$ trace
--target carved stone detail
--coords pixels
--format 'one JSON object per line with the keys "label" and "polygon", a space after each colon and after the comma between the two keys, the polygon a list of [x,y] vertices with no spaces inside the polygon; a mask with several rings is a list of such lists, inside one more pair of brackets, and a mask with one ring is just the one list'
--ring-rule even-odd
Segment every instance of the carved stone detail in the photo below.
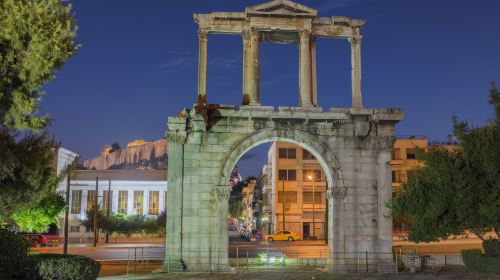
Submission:
{"label": "carved stone detail", "polygon": [[167,139],[169,143],[181,144],[185,144],[187,137],[187,136],[186,132],[174,131],[169,131],[166,136]]}
{"label": "carved stone detail", "polygon": [[334,186],[333,187],[327,190],[327,196],[328,200],[336,199],[337,200],[343,200],[345,197],[347,193],[347,189],[346,187]]}
{"label": "carved stone detail", "polygon": [[215,198],[219,203],[228,200],[230,195],[231,189],[229,186],[217,186],[214,192]]}
{"label": "carved stone detail", "polygon": [[378,148],[383,149],[392,149],[396,140],[396,137],[394,136],[379,136],[377,139],[377,144]]}

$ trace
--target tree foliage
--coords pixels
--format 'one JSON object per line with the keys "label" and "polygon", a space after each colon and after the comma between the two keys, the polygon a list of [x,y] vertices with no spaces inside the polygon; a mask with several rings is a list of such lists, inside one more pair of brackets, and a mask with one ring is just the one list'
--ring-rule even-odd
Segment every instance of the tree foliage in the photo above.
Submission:
{"label": "tree foliage", "polygon": [[500,214],[500,116],[498,92],[493,84],[490,93],[490,103],[495,107],[496,119],[481,127],[471,128],[467,122],[461,122],[454,118],[455,135],[460,139],[461,150],[449,151],[445,149],[432,149],[426,153],[420,153],[418,157],[424,161],[424,166],[416,170],[407,183],[403,184],[402,191],[389,203],[394,216],[404,216],[409,220],[409,239],[418,242],[422,241],[427,242],[447,237],[453,234],[461,234],[466,229],[472,230],[479,238],[483,239],[483,233],[493,229],[499,236]]}
{"label": "tree foliage", "polygon": [[54,78],[55,71],[61,68],[65,61],[76,52],[77,46],[74,41],[76,34],[76,27],[70,5],[66,5],[63,0],[3,0],[0,5],[0,119],[4,126],[16,129],[42,129],[48,124],[48,118],[35,116],[42,95],[41,86]]}
{"label": "tree foliage", "polygon": [[8,220],[12,214],[16,211],[36,205],[40,202],[43,197],[55,192],[58,180],[54,170],[50,167],[50,162],[54,159],[57,148],[57,143],[46,134],[37,135],[29,134],[22,136],[19,140],[11,135],[5,130],[0,130],[0,217],[5,220]]}
{"label": "tree foliage", "polygon": [[13,214],[13,220],[21,231],[30,232],[45,232],[51,223],[58,222],[57,219],[66,207],[65,199],[61,193],[54,193],[56,194],[49,195],[43,198],[36,206],[22,209],[22,210]]}
{"label": "tree foliage", "polygon": [[8,220],[14,212],[37,204],[47,195],[55,191],[57,180],[55,172],[51,169],[50,164],[54,158],[58,145],[46,132],[41,132],[49,123],[48,116],[37,116],[38,107],[43,93],[41,89],[44,84],[53,79],[56,71],[61,68],[65,61],[76,52],[78,46],[74,42],[76,27],[70,5],[62,0],[2,0],[0,4],[0,219]]}

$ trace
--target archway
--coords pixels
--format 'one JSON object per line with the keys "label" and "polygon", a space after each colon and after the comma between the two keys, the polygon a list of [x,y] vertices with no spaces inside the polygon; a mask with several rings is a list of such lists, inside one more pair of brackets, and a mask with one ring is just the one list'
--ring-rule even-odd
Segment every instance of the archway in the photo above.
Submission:
{"label": "archway", "polygon": [[[220,170],[220,186],[228,183],[231,173],[238,160],[251,149],[265,143],[272,142],[281,142],[290,143],[308,151],[319,163],[325,175],[327,183],[327,198],[326,217],[325,221],[327,226],[324,230],[326,231],[326,242],[328,246],[327,264],[331,265],[336,261],[338,265],[339,260],[343,260],[344,244],[343,215],[343,204],[342,199],[346,190],[343,179],[341,167],[335,155],[329,148],[329,147],[318,138],[306,133],[307,131],[284,129],[261,129],[252,134],[235,144],[225,157]],[[221,200],[218,208],[222,225],[221,229],[227,228],[227,200]],[[224,230],[220,230],[221,235],[227,232]],[[285,214],[283,210],[283,218]]]}

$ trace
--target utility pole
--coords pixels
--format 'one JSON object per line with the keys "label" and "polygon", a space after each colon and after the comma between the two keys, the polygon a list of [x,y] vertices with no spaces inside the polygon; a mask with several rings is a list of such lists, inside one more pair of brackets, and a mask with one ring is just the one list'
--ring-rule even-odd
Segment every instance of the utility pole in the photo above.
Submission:
{"label": "utility pole", "polygon": [[93,227],[94,231],[94,238],[93,247],[96,247],[98,242],[97,238],[98,238],[97,218],[98,204],[97,206],[98,192],[98,185],[99,177],[96,177],[96,185],[94,197],[94,203],[93,207],[94,213]]}
{"label": "utility pole", "polygon": [[70,171],[67,175],[66,198],[66,206],[64,220],[64,239],[63,254],[67,256],[68,246],[68,241],[69,227],[68,223],[69,223],[69,211],[70,206],[69,202],[70,196]]}
{"label": "utility pole", "polygon": [[282,202],[282,215],[283,229],[281,230],[285,230],[285,202],[286,198],[285,193],[285,177],[283,174],[282,179],[282,191],[283,195]]}
{"label": "utility pole", "polygon": [[[109,222],[111,204],[111,179],[109,179],[108,189],[107,202],[107,216]],[[109,228],[107,228],[106,231],[105,243],[109,243]]]}
{"label": "utility pole", "polygon": [[312,227],[313,225],[312,238],[314,240],[316,240],[315,231],[315,206],[316,202],[315,195],[315,184],[313,181],[313,214]]}

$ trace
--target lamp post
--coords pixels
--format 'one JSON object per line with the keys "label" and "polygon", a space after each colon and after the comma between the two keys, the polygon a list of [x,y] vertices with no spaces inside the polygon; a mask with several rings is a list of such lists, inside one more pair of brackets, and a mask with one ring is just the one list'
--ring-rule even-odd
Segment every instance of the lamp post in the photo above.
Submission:
{"label": "lamp post", "polygon": [[316,240],[315,231],[315,188],[314,177],[312,175],[308,175],[308,179],[312,181],[313,183],[313,190],[312,194],[313,202],[313,211],[312,228],[312,234],[311,238],[312,240]]}
{"label": "lamp post", "polygon": [[282,178],[282,191],[283,195],[282,202],[282,215],[283,229],[281,230],[285,230],[285,175],[283,175]]}

